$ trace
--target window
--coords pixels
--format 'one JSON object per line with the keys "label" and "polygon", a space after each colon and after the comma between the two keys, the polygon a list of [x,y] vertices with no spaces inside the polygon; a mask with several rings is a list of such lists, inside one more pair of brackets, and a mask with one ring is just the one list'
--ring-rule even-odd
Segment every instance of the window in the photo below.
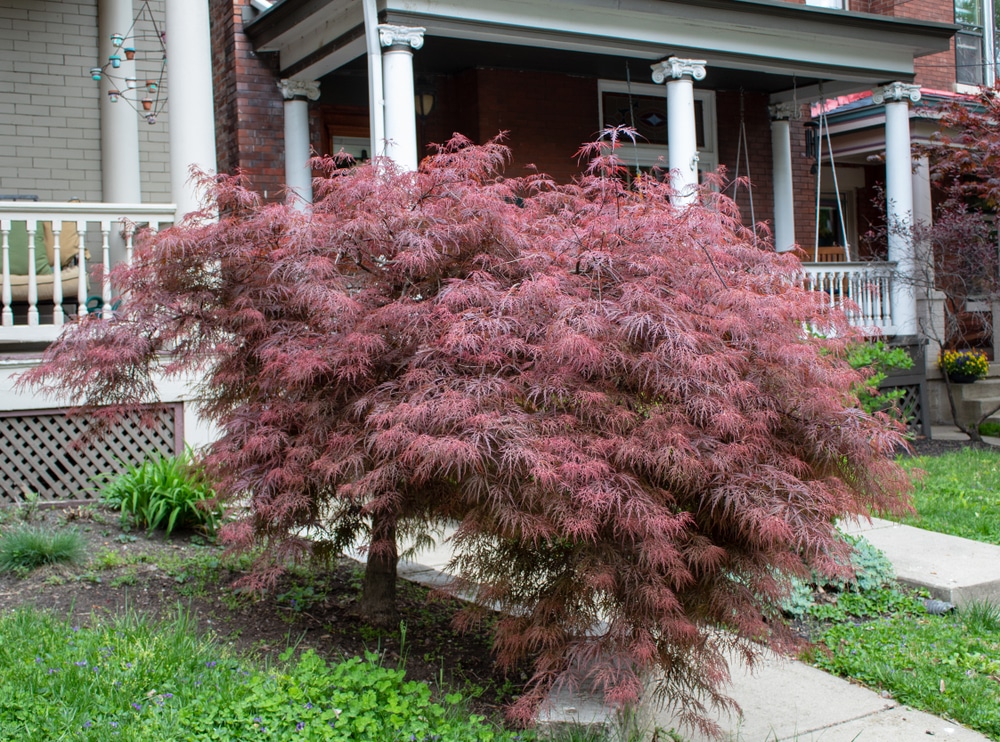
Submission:
{"label": "window", "polygon": [[955,0],[955,22],[963,27],[955,36],[956,54],[956,82],[965,85],[992,85],[997,76],[998,55],[1000,51],[1000,0]]}
{"label": "window", "polygon": [[[620,152],[620,158],[628,164],[634,163],[637,168],[647,170],[655,166],[666,167],[669,144],[667,124],[666,86],[601,80],[599,86],[600,127],[629,126],[637,130],[639,137],[635,145],[628,144]],[[699,172],[714,171],[718,165],[715,108],[715,96],[713,91],[695,90],[696,139],[699,156]]]}
{"label": "window", "polygon": [[806,5],[830,8],[841,9],[845,8],[845,0],[806,0]]}

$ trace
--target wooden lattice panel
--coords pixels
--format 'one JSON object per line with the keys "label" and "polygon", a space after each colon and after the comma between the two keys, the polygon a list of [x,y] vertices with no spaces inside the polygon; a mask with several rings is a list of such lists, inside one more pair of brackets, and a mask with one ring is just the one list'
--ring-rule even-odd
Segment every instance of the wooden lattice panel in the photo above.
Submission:
{"label": "wooden lattice panel", "polygon": [[142,423],[137,417],[127,419],[83,444],[77,444],[92,425],[86,417],[71,417],[60,411],[46,411],[0,415],[0,505],[22,502],[24,488],[39,495],[42,501],[67,501],[96,499],[97,495],[94,478],[103,473],[118,473],[130,464],[138,464],[154,455],[177,455],[180,405],[153,407]]}

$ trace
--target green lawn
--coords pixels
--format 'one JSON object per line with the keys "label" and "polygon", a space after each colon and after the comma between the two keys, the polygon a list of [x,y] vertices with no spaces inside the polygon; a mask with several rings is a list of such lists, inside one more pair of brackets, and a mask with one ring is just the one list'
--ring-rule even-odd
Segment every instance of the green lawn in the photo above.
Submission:
{"label": "green lawn", "polygon": [[[915,475],[914,505],[919,515],[900,521],[917,527],[1000,545],[1000,451],[967,448],[956,452],[934,457],[917,457],[900,459],[903,466]],[[917,470],[922,470],[926,473],[922,477]]]}

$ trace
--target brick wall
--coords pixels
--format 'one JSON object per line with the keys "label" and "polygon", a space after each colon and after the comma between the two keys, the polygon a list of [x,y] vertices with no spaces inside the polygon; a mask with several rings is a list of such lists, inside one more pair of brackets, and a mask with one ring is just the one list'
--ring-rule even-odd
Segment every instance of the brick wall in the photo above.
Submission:
{"label": "brick wall", "polygon": [[[739,154],[740,118],[740,93],[732,91],[717,91],[716,98],[718,133],[719,163],[726,168],[728,178],[735,177],[738,168],[740,177],[749,176],[751,180],[753,207],[753,214],[758,222],[767,221],[773,226],[773,204],[772,151],[768,107],[769,97],[765,94],[755,94],[747,93],[743,95],[743,108],[746,125],[746,154]],[[736,192],[736,202],[739,207],[745,223],[751,223],[750,190],[742,186]],[[730,191],[726,194],[732,196],[734,192]]]}
{"label": "brick wall", "polygon": [[254,188],[271,199],[279,197],[284,187],[284,158],[283,99],[277,87],[278,72],[276,55],[257,55],[252,50],[250,42],[243,32],[241,9],[248,0],[210,0],[210,11],[213,41],[214,87],[219,171],[232,173],[239,169],[248,176]]}
{"label": "brick wall", "polygon": [[[99,96],[98,85],[89,79],[88,70],[98,64],[97,0],[64,3],[57,0],[9,0],[0,5],[0,194],[33,194],[44,200],[64,201],[76,196],[87,201],[102,201]],[[136,116],[140,137],[140,164],[144,202],[169,202],[167,119],[164,115],[153,128]],[[162,1],[153,4],[153,10],[162,20]]]}

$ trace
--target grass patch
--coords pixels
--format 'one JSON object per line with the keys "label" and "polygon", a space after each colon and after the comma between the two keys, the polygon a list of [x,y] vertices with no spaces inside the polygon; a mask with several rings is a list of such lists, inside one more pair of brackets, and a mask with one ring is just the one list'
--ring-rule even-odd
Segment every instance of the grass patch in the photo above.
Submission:
{"label": "grass patch", "polygon": [[890,616],[859,624],[841,623],[826,630],[811,658],[816,666],[833,673],[857,679],[870,686],[888,691],[898,701],[937,715],[953,719],[1000,741],[1000,608],[990,604],[975,604],[958,613],[936,616],[904,609]]}
{"label": "grass patch", "polygon": [[228,741],[245,739],[366,741],[370,740],[465,741],[489,742],[515,739],[515,734],[463,712],[461,694],[448,694],[436,701],[427,685],[405,680],[403,671],[380,666],[375,655],[330,665],[309,649],[296,658],[291,650],[284,653],[278,666],[267,668],[232,655],[211,641],[194,636],[193,627],[182,614],[175,621],[159,626],[134,615],[82,630],[44,613],[24,609],[0,618],[0,738],[25,740],[80,739],[152,740],[171,739]]}
{"label": "grass patch", "polygon": [[41,566],[57,563],[76,563],[83,557],[85,542],[83,536],[74,530],[53,531],[43,528],[21,525],[0,535],[0,572],[26,572]]}
{"label": "grass patch", "polygon": [[901,522],[929,530],[1000,545],[1000,451],[965,448],[959,451],[934,457],[918,457],[901,460],[901,464],[909,471],[922,470],[927,473],[922,477],[915,477],[914,505],[919,516],[901,519]]}

